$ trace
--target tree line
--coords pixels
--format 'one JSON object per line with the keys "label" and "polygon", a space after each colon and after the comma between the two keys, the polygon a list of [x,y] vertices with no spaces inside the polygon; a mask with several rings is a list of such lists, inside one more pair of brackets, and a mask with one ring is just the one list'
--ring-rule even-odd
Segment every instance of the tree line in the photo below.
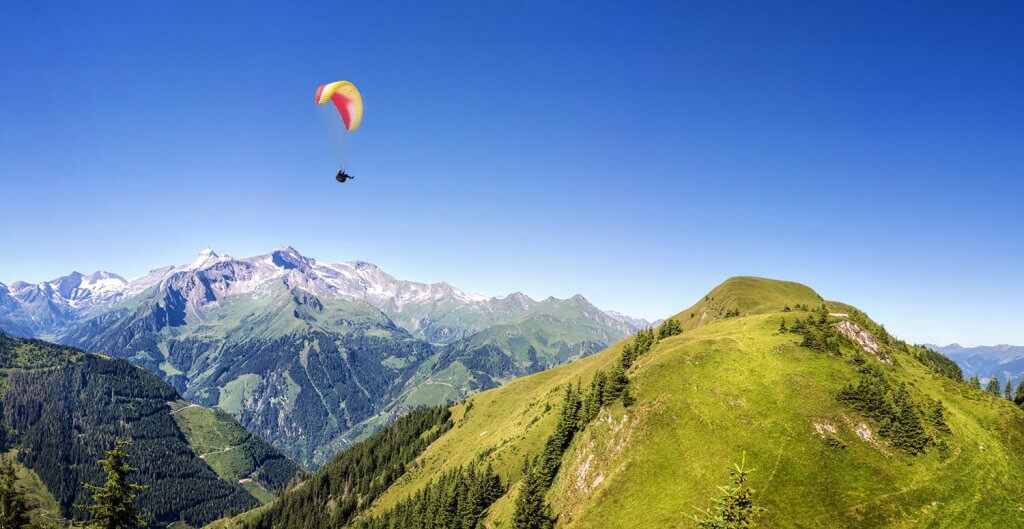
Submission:
{"label": "tree line", "polygon": [[[984,388],[984,391],[996,398],[1001,398],[1012,402],[1019,407],[1024,408],[1024,378],[1021,378],[1016,386],[1008,379],[1003,386],[998,377],[993,375],[988,380]],[[968,386],[978,390],[982,390],[982,386],[978,374],[973,374],[967,381]]]}
{"label": "tree line", "polygon": [[240,526],[246,529],[275,529],[340,528],[349,523],[393,483],[423,450],[453,426],[450,413],[446,405],[417,409],[400,417],[371,436],[343,451],[299,487],[290,490],[264,509],[259,510],[251,517],[240,521]]}
{"label": "tree line", "polygon": [[781,321],[779,331],[797,334],[802,337],[801,346],[837,356],[841,355],[841,348],[843,344],[847,343],[847,339],[828,321],[828,313],[822,305],[822,310],[818,311],[818,316],[809,315],[804,319],[797,318],[788,328],[785,319]]}
{"label": "tree line", "polygon": [[[513,529],[546,529],[553,526],[555,520],[544,498],[558,471],[565,451],[570,445],[575,435],[596,419],[602,408],[620,399],[626,407],[631,406],[635,401],[629,387],[628,371],[639,357],[647,353],[657,342],[654,330],[648,328],[637,333],[631,341],[626,343],[617,361],[609,372],[598,370],[593,377],[587,391],[582,390],[578,382],[576,386],[569,384],[565,390],[554,431],[546,440],[541,453],[524,461],[523,478],[515,503],[512,524]],[[670,336],[682,332],[676,325],[667,322],[663,323],[659,335]]]}
{"label": "tree line", "polygon": [[904,383],[892,384],[877,364],[868,363],[861,358],[858,368],[859,381],[840,390],[837,399],[841,404],[847,405],[878,423],[878,434],[891,442],[893,446],[911,455],[920,453],[930,446],[945,447],[941,434],[950,433],[942,403],[922,395],[917,399],[913,398]]}
{"label": "tree line", "polygon": [[477,461],[467,466],[446,471],[412,496],[399,502],[396,506],[379,515],[360,520],[353,525],[359,529],[431,529],[435,528],[458,529],[474,529],[489,506],[506,493],[506,488],[490,464],[483,466]]}

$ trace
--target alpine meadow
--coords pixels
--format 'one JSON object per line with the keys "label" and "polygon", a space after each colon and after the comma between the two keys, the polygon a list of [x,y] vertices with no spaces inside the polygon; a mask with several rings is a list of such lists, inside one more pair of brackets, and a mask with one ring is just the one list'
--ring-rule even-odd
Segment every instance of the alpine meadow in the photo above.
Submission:
{"label": "alpine meadow", "polygon": [[[729,468],[745,459],[751,470],[746,482],[762,512],[755,518],[764,527],[1015,527],[1023,523],[1019,500],[1024,490],[1013,477],[1024,469],[1024,413],[1014,403],[967,385],[955,364],[935,352],[900,341],[853,306],[824,300],[809,287],[795,283],[748,277],[732,278],[649,334],[640,333],[590,357],[520,379],[469,398],[419,428],[415,459],[406,455],[398,473],[367,458],[342,466],[328,465],[304,485],[289,492],[273,504],[213,525],[218,528],[308,527],[338,519],[336,527],[544,527],[630,527],[640,518],[652,527],[676,527],[704,511],[730,480]],[[473,481],[447,479],[448,475],[491,468],[502,485],[485,510],[462,511]],[[536,521],[519,521],[524,491],[544,464],[553,468],[537,495]],[[368,474],[387,489],[364,496],[353,492],[353,507],[341,512],[336,506],[347,500],[350,480]],[[616,394],[607,390],[618,372],[628,380]],[[366,443],[383,443],[395,434],[386,429]],[[403,511],[413,509],[415,523],[400,522]],[[398,453],[378,444],[379,454]],[[570,421],[564,419],[566,407],[575,410]]]}

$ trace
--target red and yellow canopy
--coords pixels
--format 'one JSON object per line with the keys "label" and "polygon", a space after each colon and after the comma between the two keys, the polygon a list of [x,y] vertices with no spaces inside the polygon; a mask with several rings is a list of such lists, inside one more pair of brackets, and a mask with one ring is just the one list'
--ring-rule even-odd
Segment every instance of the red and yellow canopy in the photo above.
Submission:
{"label": "red and yellow canopy", "polygon": [[348,131],[354,131],[360,126],[363,114],[363,105],[361,96],[355,85],[347,81],[337,81],[320,86],[316,93],[316,103],[321,106],[329,101],[333,102],[342,118]]}

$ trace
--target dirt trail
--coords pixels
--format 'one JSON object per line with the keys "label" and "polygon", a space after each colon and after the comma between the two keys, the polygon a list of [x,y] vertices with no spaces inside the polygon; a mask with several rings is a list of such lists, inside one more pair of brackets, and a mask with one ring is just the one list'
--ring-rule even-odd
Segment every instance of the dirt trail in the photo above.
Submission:
{"label": "dirt trail", "polygon": [[230,446],[225,448],[204,454],[200,455],[199,458],[205,460],[209,455],[225,453],[236,449],[240,447],[237,445],[233,445],[235,446]]}
{"label": "dirt trail", "polygon": [[190,408],[201,407],[197,404],[193,403],[190,403],[186,406],[184,406],[175,410],[172,410],[170,414],[173,415]]}

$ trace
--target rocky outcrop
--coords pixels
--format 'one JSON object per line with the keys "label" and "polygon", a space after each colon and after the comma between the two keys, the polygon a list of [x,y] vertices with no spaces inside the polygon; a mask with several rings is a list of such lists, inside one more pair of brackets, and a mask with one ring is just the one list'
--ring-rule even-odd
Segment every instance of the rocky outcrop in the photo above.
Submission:
{"label": "rocky outcrop", "polygon": [[858,345],[865,351],[874,356],[884,363],[892,364],[892,360],[883,350],[881,346],[875,338],[867,331],[852,321],[844,320],[833,324],[834,328],[844,336]]}

